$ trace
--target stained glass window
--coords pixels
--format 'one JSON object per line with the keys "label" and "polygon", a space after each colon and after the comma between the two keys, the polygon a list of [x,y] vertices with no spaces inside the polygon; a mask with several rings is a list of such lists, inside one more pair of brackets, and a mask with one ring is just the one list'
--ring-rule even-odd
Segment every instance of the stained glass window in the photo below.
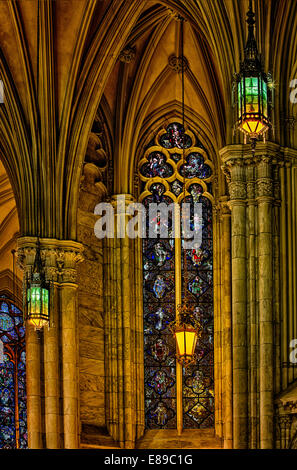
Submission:
{"label": "stained glass window", "polygon": [[[195,315],[203,327],[202,335],[197,344],[195,353],[197,358],[196,364],[189,366],[183,370],[183,428],[211,428],[214,424],[214,398],[213,375],[213,280],[212,257],[213,250],[212,245],[212,206],[209,199],[201,195],[199,198],[203,208],[202,213],[203,220],[202,243],[200,247],[196,249],[186,250],[186,276],[185,274],[184,257],[182,261],[182,267],[183,293],[186,282],[186,289],[190,296],[188,299],[193,305]],[[186,202],[194,202],[198,192],[196,187],[197,185],[192,185],[189,189],[191,196],[186,198]]]}
{"label": "stained glass window", "polygon": [[27,442],[26,390],[25,361],[25,331],[23,323],[23,319],[21,311],[9,300],[4,296],[0,296],[0,340],[2,344],[3,352],[0,365],[0,449],[27,448]]}
{"label": "stained glass window", "polygon": [[[144,335],[145,395],[145,415],[147,428],[177,428],[177,407],[183,407],[183,428],[209,428],[214,426],[213,359],[213,285],[212,262],[212,184],[213,168],[203,145],[195,134],[189,128],[184,133],[182,124],[173,121],[166,129],[162,129],[146,149],[143,159],[139,162],[139,172],[142,192],[140,199],[148,210],[150,203],[164,203],[168,206],[175,202],[201,202],[203,210],[203,230],[201,246],[186,252],[187,268],[187,278],[185,274],[184,252],[181,245],[183,240],[173,237],[172,228],[174,215],[170,211],[168,219],[162,220],[162,212],[151,220],[147,216],[147,238],[143,240]],[[196,347],[197,361],[194,365],[183,369],[182,403],[178,402],[176,374],[176,347],[174,338],[167,325],[175,318],[178,298],[183,295],[185,287],[195,308],[195,313],[204,326],[204,332]],[[161,227],[167,224],[168,238],[160,237]],[[153,232],[155,237],[149,237]]]}

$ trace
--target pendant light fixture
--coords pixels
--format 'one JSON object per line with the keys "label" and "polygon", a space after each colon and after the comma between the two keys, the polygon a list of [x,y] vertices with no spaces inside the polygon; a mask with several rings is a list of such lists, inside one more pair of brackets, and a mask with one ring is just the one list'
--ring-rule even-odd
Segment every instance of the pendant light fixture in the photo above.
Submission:
{"label": "pendant light fixture", "polygon": [[50,312],[50,283],[46,281],[44,266],[41,258],[39,238],[37,242],[36,254],[33,268],[26,279],[26,288],[25,311],[25,319],[34,326],[36,330],[40,330],[45,326],[49,324]]}
{"label": "pendant light fixture", "polygon": [[[194,312],[195,306],[190,302],[188,290],[187,253],[184,247],[184,298],[181,304],[177,306],[176,313],[176,318],[169,326],[171,331],[175,337],[177,349],[177,353],[176,356],[178,361],[182,366],[186,367],[196,361],[195,351],[197,342],[201,336],[202,332],[202,326],[195,316]],[[185,82],[185,65],[186,61],[184,55],[184,18],[180,17],[181,25],[181,61],[182,95],[182,159],[184,171],[183,178],[183,190],[184,194],[183,201],[186,202],[186,198],[185,153]],[[186,224],[183,225],[185,228]]]}
{"label": "pendant light fixture", "polygon": [[240,66],[240,73],[236,75],[235,86],[235,100],[237,107],[236,128],[245,134],[245,143],[248,136],[252,144],[252,150],[254,154],[257,140],[263,135],[265,141],[265,136],[271,125],[269,117],[269,106],[270,92],[267,75],[264,72],[261,62],[254,33],[255,17],[252,7],[252,0],[249,1],[249,9],[247,13],[248,35],[246,46],[244,50],[244,59]]}
{"label": "pendant light fixture", "polygon": [[[24,314],[27,321],[34,326],[36,330],[40,331],[44,326],[49,325],[50,317],[50,295],[51,289],[50,282],[46,281],[45,267],[41,257],[40,234],[40,224],[38,218],[40,213],[41,203],[41,199],[40,192],[42,187],[40,173],[39,158],[37,154],[36,159],[37,203],[35,226],[38,234],[37,237],[36,251],[34,263],[29,272],[25,281],[24,306]],[[37,98],[39,95],[38,91],[39,85],[39,30],[40,26],[39,17],[39,11],[40,7],[38,2],[38,10],[37,15],[38,19],[37,36]]]}

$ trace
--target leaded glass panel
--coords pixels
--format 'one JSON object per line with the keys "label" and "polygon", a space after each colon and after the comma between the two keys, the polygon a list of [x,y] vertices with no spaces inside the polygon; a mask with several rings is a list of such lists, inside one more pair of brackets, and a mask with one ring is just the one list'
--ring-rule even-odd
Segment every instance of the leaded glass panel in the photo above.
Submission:
{"label": "leaded glass panel", "polygon": [[[150,203],[164,203],[168,206],[177,201],[181,204],[186,193],[185,202],[196,203],[202,202],[203,208],[203,225],[202,246],[186,251],[187,275],[185,277],[184,250],[181,249],[181,240],[174,238],[172,231],[174,214],[169,211],[169,218],[162,220],[162,215],[158,214],[150,220],[147,216],[147,238],[143,240],[143,280],[145,393],[145,415],[147,428],[177,428],[177,406],[183,407],[183,428],[199,428],[214,427],[213,360],[213,284],[212,261],[213,246],[212,231],[212,204],[209,198],[212,192],[212,163],[208,160],[205,148],[196,135],[189,130],[184,131],[180,123],[174,122],[160,132],[146,149],[145,155],[139,165],[139,171],[143,194],[142,200],[148,212]],[[197,360],[195,365],[183,370],[182,404],[177,397],[176,380],[176,347],[174,338],[168,327],[169,323],[175,319],[178,295],[183,296],[185,286],[195,309],[195,313],[204,326],[203,335],[196,348]],[[161,227],[168,227],[168,239],[160,238]],[[182,292],[176,290],[176,275],[181,278]],[[194,227],[194,213],[192,209],[191,227]]]}
{"label": "leaded glass panel", "polygon": [[22,312],[9,300],[2,296],[0,298],[0,340],[3,345],[3,358],[0,366],[0,448],[6,449],[23,448],[27,448],[27,425],[26,402],[26,385],[25,362],[25,330],[23,324]]}

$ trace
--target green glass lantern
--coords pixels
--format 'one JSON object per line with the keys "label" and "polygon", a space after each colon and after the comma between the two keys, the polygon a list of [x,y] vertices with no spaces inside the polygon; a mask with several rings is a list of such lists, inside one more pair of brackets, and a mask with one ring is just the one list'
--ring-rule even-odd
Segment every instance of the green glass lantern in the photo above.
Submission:
{"label": "green glass lantern", "polygon": [[38,243],[34,265],[32,271],[27,280],[25,306],[25,316],[27,321],[34,326],[36,330],[40,330],[45,326],[49,324],[50,304],[50,283],[46,281],[45,276],[43,262],[42,264],[40,253],[40,247]]}
{"label": "green glass lantern", "polygon": [[252,1],[250,1],[249,10],[247,14],[248,31],[248,37],[246,46],[244,52],[244,60],[241,64],[240,68],[240,72],[236,77],[236,81],[235,85],[236,91],[237,115],[237,128],[247,136],[249,137],[254,148],[259,137],[264,136],[270,127],[269,112],[269,89],[267,76],[263,70],[254,35],[255,14],[252,10]]}

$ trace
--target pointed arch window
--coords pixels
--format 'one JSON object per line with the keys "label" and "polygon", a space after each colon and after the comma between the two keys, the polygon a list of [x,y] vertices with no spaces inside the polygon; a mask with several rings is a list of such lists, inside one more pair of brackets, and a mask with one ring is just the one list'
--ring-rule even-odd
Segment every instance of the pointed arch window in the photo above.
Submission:
{"label": "pointed arch window", "polygon": [[17,308],[15,304],[4,295],[0,295],[0,411],[0,449],[27,448],[27,425],[26,402],[26,383],[25,360],[25,331],[22,312]]}
{"label": "pointed arch window", "polygon": [[[195,133],[186,128],[183,148],[183,126],[176,120],[165,128],[161,129],[147,148],[139,164],[139,175],[141,182],[141,190],[140,201],[148,208],[151,202],[164,203],[168,206],[174,202],[201,202],[203,210],[203,224],[202,245],[197,249],[187,250],[187,288],[197,316],[203,325],[203,334],[196,348],[197,361],[186,369],[176,362],[175,342],[168,325],[175,318],[177,305],[182,302],[184,287],[183,239],[173,237],[172,229],[173,218],[176,214],[169,212],[169,219],[163,221],[160,216],[152,220],[147,220],[147,233],[155,229],[157,236],[143,239],[143,286],[145,393],[145,416],[147,428],[210,428],[214,426],[213,346],[213,281],[212,192],[213,166],[204,147]],[[160,228],[164,222],[168,225],[168,238],[160,238]]]}

